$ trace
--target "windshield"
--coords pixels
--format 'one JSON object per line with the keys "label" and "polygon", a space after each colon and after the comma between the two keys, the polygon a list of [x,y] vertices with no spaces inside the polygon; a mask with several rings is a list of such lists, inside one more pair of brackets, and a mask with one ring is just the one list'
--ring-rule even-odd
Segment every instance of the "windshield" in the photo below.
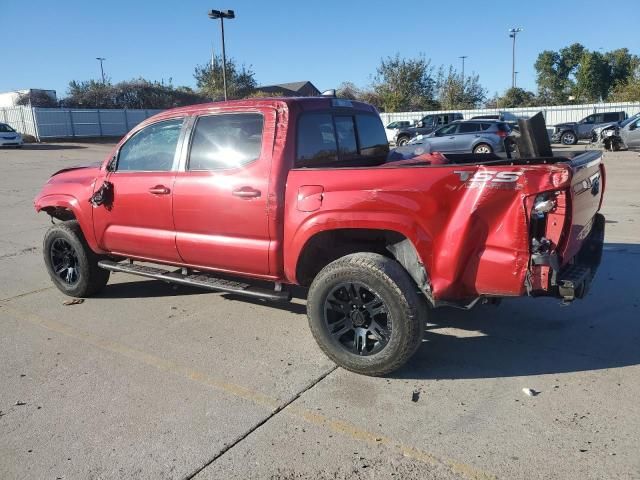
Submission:
{"label": "windshield", "polygon": [[15,132],[15,130],[11,127],[9,125],[0,123],[0,132],[2,133],[11,132]]}
{"label": "windshield", "polygon": [[621,122],[620,125],[621,127],[625,127],[627,125],[631,123],[635,120],[639,118],[640,118],[640,113],[638,113]]}

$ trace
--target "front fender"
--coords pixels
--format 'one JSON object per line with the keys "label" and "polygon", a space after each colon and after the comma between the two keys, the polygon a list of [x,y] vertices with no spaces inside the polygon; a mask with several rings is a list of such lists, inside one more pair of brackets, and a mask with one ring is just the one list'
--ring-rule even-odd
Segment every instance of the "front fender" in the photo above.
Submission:
{"label": "front fender", "polygon": [[70,211],[77,221],[90,248],[97,253],[106,253],[98,246],[93,227],[93,222],[92,207],[88,204],[83,206],[76,197],[66,194],[49,194],[37,196],[34,202],[35,211],[39,212],[43,210],[49,212],[55,209],[62,208]]}

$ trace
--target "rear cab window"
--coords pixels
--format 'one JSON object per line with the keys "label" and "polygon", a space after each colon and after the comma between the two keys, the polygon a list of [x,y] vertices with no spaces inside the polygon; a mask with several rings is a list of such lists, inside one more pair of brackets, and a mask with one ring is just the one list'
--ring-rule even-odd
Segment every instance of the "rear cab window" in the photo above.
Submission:
{"label": "rear cab window", "polygon": [[389,152],[389,148],[384,128],[378,116],[371,113],[355,111],[349,112],[337,111],[333,112],[311,112],[303,113],[298,121],[297,142],[295,167],[302,168],[310,168],[360,166],[377,165],[385,162]]}

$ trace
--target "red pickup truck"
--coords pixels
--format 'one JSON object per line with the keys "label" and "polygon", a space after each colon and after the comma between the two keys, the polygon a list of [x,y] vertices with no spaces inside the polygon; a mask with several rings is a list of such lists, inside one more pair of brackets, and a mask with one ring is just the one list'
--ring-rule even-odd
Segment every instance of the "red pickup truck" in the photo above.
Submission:
{"label": "red pickup truck", "polygon": [[54,283],[64,294],[81,297],[95,294],[106,285],[112,270],[271,301],[290,301],[289,285],[308,286],[307,309],[311,331],[325,353],[343,368],[369,375],[383,375],[403,365],[420,345],[429,309],[445,305],[469,308],[477,302],[516,296],[553,296],[568,301],[584,296],[601,258],[605,218],[599,213],[604,189],[604,169],[599,151],[590,151],[572,158],[501,159],[493,156],[428,154],[395,159],[387,144],[384,128],[374,107],[359,102],[327,97],[259,99],[199,105],[165,111],[134,127],[100,165],[63,169],[52,176],[35,199],[35,208],[58,220],[44,238],[44,261]]}

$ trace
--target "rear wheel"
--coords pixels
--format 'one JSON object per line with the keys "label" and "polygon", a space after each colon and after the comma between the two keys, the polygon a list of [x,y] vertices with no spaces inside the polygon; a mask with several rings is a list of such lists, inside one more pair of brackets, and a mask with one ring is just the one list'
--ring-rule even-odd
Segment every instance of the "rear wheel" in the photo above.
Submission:
{"label": "rear wheel", "polygon": [[573,145],[577,144],[578,140],[577,136],[576,135],[573,131],[569,131],[565,132],[561,135],[560,140],[561,144],[566,145]]}
{"label": "rear wheel", "polygon": [[78,223],[74,220],[56,224],[49,229],[45,235],[43,246],[44,260],[49,274],[54,284],[59,290],[67,295],[77,297],[86,297],[98,292],[107,284],[111,272],[98,267],[99,256],[92,251],[87,244]]}
{"label": "rear wheel", "polygon": [[311,331],[322,350],[338,365],[348,370],[367,375],[378,376],[394,371],[404,364],[415,352],[420,345],[423,336],[425,305],[415,284],[404,269],[396,261],[375,253],[358,253],[345,256],[327,265],[315,278],[309,290],[307,312]]}
{"label": "rear wheel", "polygon": [[475,154],[488,154],[493,153],[493,150],[491,146],[485,143],[480,143],[474,147],[473,152]]}

